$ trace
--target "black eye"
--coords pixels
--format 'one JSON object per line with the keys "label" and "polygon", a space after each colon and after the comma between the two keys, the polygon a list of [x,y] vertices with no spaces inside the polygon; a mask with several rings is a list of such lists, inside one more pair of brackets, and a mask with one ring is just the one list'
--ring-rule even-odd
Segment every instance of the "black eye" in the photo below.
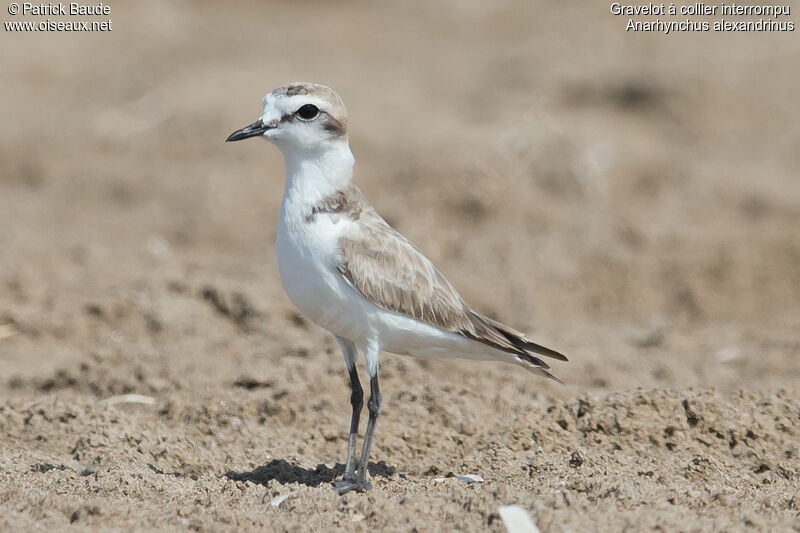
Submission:
{"label": "black eye", "polygon": [[319,109],[315,105],[311,104],[305,104],[299,108],[296,112],[297,116],[304,120],[311,120],[317,117],[319,113]]}

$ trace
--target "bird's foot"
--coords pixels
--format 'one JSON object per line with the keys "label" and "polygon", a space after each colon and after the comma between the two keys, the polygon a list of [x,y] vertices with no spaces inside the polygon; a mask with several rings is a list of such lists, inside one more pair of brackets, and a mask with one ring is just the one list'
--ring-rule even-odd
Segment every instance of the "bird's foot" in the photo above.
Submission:
{"label": "bird's foot", "polygon": [[331,485],[333,489],[341,495],[351,491],[364,492],[371,489],[371,485],[369,481],[359,479],[354,477],[350,478],[345,477],[341,480],[332,482]]}

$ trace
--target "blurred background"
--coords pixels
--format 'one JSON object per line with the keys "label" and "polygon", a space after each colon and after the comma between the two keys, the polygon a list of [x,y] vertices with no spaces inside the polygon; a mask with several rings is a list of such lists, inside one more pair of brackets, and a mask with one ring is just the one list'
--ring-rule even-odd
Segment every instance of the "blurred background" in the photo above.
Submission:
{"label": "blurred background", "polygon": [[[795,34],[643,34],[623,31],[627,20],[581,2],[544,2],[288,3],[143,2],[111,4],[111,33],[3,33],[0,146],[0,317],[5,337],[0,342],[2,376],[36,376],[73,365],[95,352],[161,368],[168,380],[214,382],[227,375],[267,371],[251,359],[275,346],[317,350],[323,336],[314,327],[292,335],[294,311],[279,285],[273,247],[284,174],[280,152],[265,143],[224,144],[227,134],[259,117],[261,95],[288,81],[305,80],[332,85],[348,104],[357,183],[388,221],[413,240],[449,277],[473,306],[573,355],[561,374],[574,386],[608,388],[697,385],[735,388],[796,382],[800,341],[800,163],[796,63],[800,50]],[[227,306],[246,317],[247,333],[219,311]]]}
{"label": "blurred background", "polygon": [[[579,1],[241,2],[111,2],[111,15],[111,33],[0,32],[0,436],[1,526],[26,530],[30,525],[146,528],[317,527],[409,529],[412,518],[422,530],[442,519],[462,530],[499,530],[497,506],[519,501],[535,513],[544,531],[643,528],[718,530],[796,524],[798,381],[800,374],[800,44],[795,33],[625,33],[627,18],[611,16],[608,3]],[[280,286],[273,248],[284,176],[279,150],[261,141],[225,144],[226,136],[260,116],[262,95],[291,80],[323,83],[337,90],[348,106],[357,183],[382,215],[432,259],[473,307],[570,356],[570,363],[553,365],[567,386],[546,382],[510,366],[463,361],[424,361],[384,354],[380,360],[384,409],[375,445],[374,493],[337,498],[323,486],[341,472],[344,455],[350,411],[345,367],[331,337],[299,316]],[[475,472],[486,479],[485,491],[435,477]],[[265,504],[292,483],[291,513]],[[127,392],[144,395],[125,408]],[[2,21],[44,18],[6,15]]]}

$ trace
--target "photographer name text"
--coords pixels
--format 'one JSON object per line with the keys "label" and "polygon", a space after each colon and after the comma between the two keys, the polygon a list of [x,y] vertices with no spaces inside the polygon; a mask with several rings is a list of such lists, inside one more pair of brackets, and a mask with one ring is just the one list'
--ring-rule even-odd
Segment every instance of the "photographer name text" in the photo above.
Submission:
{"label": "photographer name text", "polygon": [[23,2],[20,6],[18,13],[9,13],[13,15],[19,14],[23,15],[44,16],[106,16],[110,14],[111,10],[110,5],[101,3],[88,5],[75,2],[65,4],[60,2],[56,3],[35,3]]}

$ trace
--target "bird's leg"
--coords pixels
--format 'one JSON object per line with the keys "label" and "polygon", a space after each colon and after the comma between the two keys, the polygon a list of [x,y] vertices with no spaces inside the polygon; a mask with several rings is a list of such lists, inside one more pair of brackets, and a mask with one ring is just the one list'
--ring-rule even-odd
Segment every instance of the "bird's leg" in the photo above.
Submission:
{"label": "bird's leg", "polygon": [[354,365],[356,352],[354,344],[348,340],[337,337],[336,338],[343,350],[351,378],[353,414],[348,452],[348,462],[343,480],[333,483],[333,488],[342,494],[352,490],[359,491],[369,490],[370,484],[367,479],[369,457],[377,420],[380,415],[381,398],[378,380],[378,355],[379,351],[376,347],[369,345],[365,347],[364,351],[368,372],[370,376],[370,397],[367,404],[369,413],[369,417],[362,448],[357,477],[353,476],[355,463],[355,443],[358,425],[358,420],[363,402],[363,394]]}
{"label": "bird's leg", "polygon": [[355,472],[356,456],[355,458],[357,436],[361,411],[363,407],[363,390],[361,386],[355,366],[349,370],[351,387],[351,398],[352,412],[350,428],[346,468],[344,476],[344,480],[356,480]]}
{"label": "bird's leg", "polygon": [[340,337],[335,337],[342,349],[350,379],[352,412],[348,446],[347,462],[343,479],[332,483],[333,489],[341,493],[359,489],[355,473],[356,459],[356,443],[361,411],[363,407],[363,390],[361,386],[356,368],[357,351],[354,344],[350,341]]}
{"label": "bird's leg", "polygon": [[363,490],[367,490],[371,487],[367,480],[368,464],[370,449],[372,444],[377,420],[381,413],[381,398],[377,373],[369,379],[370,381],[371,394],[368,403],[368,408],[369,416],[364,438],[361,458],[358,470],[358,482]]}
{"label": "bird's leg", "polygon": [[[358,468],[358,476],[354,479],[349,479],[347,474],[350,464],[350,453],[348,457],[348,469],[343,480],[333,484],[333,488],[342,494],[352,490],[359,491],[365,491],[370,489],[371,485],[367,479],[368,469],[368,462],[376,424],[377,420],[380,415],[380,410],[381,398],[379,388],[377,375],[370,378],[370,382],[371,394],[368,403],[369,418],[362,447],[362,453]],[[355,439],[351,433],[351,446],[349,452],[354,452]]]}

